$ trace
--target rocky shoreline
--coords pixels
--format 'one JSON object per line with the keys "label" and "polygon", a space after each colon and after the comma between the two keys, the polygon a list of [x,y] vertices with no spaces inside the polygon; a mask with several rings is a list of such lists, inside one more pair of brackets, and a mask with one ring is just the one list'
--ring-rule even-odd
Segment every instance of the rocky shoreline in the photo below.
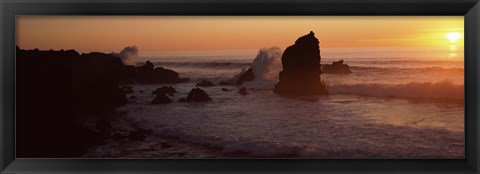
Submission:
{"label": "rocky shoreline", "polygon": [[[156,96],[149,104],[154,105],[162,105],[174,102],[209,102],[213,100],[202,88],[218,86],[209,81],[204,80],[199,83],[186,94],[178,94],[172,86],[159,86],[163,84],[172,84],[189,82],[189,78],[181,77],[176,71],[156,66],[149,61],[139,66],[125,64],[119,54],[108,54],[96,52],[81,54],[74,50],[22,50],[17,46],[16,50],[17,70],[17,108],[29,108],[17,111],[17,135],[18,157],[26,158],[39,157],[75,157],[83,154],[88,147],[101,145],[106,141],[116,140],[116,146],[123,146],[122,142],[126,141],[127,145],[134,141],[151,140],[150,145],[164,147],[166,140],[158,137],[153,137],[150,130],[128,126],[124,126],[125,130],[116,129],[117,126],[126,124],[113,117],[108,116],[115,112],[115,108],[123,106],[136,99],[136,95],[130,95],[127,99],[127,94],[135,93],[130,85],[137,84],[158,84],[159,88],[153,91],[139,91],[151,93]],[[279,81],[275,86],[274,93],[281,95],[317,95],[328,94],[320,79],[320,59],[319,40],[311,32],[301,37],[291,46],[286,49],[282,56],[283,71],[279,74]],[[238,95],[249,95],[248,89],[239,85],[256,79],[254,69],[251,67],[236,79],[223,80],[217,85],[235,85],[239,87]],[[173,102],[168,96],[184,95],[185,97]],[[94,126],[84,124],[86,120],[94,120]],[[121,52],[125,52],[136,47],[127,47]],[[229,91],[226,87],[221,91]],[[345,67],[342,61],[339,65]],[[332,68],[338,64],[334,62]],[[173,141],[177,144],[183,143]]]}

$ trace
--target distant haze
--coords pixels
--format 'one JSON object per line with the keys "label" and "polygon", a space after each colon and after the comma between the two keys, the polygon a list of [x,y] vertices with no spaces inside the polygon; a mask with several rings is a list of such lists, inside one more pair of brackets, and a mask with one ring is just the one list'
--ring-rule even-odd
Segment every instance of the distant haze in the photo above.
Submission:
{"label": "distant haze", "polygon": [[[17,44],[24,49],[75,49],[81,52],[99,51],[118,52],[126,46],[135,45],[142,51],[197,50],[255,49],[269,47],[278,47],[283,49],[292,44],[299,37],[313,31],[319,40],[321,48],[378,47],[443,47],[447,49],[463,49],[463,16],[431,16],[427,17],[415,16],[393,17],[350,17],[308,16],[304,17],[266,16],[251,16],[239,17],[227,16],[223,17],[165,16],[140,16],[136,17],[112,16],[22,16],[17,18]],[[448,33],[453,33],[460,38],[447,38]]]}

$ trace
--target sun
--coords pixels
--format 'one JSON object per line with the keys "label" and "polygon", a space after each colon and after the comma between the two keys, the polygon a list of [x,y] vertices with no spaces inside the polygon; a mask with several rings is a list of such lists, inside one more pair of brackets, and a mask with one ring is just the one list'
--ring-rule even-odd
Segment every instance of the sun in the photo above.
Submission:
{"label": "sun", "polygon": [[451,42],[455,42],[459,39],[461,38],[461,34],[458,32],[450,32],[446,34],[446,36],[450,41]]}

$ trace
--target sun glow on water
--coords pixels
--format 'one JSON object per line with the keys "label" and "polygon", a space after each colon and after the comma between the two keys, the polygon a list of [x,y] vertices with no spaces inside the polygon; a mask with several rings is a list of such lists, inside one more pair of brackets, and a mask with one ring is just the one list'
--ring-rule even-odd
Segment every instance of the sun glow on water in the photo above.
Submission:
{"label": "sun glow on water", "polygon": [[446,34],[446,36],[450,41],[451,42],[456,42],[462,37],[460,33],[458,32],[450,32]]}

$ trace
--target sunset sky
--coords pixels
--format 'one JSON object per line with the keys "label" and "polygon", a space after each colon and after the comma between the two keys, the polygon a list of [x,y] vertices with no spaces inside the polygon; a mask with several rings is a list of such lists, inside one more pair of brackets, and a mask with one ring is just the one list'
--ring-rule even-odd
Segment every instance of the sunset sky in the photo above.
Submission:
{"label": "sunset sky", "polygon": [[438,16],[421,17],[417,16],[389,17],[348,17],[318,16],[314,17],[256,16],[235,17],[229,16],[222,17],[164,16],[138,16],[134,17],[110,16],[22,16],[17,18],[17,44],[23,49],[75,49],[81,52],[100,51],[118,51],[126,46],[135,45],[141,50],[146,51],[177,50],[212,50],[235,49],[255,49],[274,46],[284,48],[292,44],[298,37],[314,31],[319,39],[321,48],[370,47],[447,47],[454,45],[459,48],[463,48],[463,31],[464,23],[463,16],[442,17]]}

